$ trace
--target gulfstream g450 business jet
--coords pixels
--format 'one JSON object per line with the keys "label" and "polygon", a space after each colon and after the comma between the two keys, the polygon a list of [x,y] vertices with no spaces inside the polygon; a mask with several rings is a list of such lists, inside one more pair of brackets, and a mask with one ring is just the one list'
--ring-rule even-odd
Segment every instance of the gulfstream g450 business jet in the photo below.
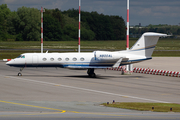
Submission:
{"label": "gulfstream g450 business jet", "polygon": [[97,51],[91,52],[71,53],[26,53],[22,54],[18,57],[6,63],[6,65],[12,66],[15,67],[20,67],[20,71],[17,76],[22,76],[21,72],[23,68],[28,67],[59,67],[73,69],[87,69],[87,74],[91,77],[95,77],[94,69],[104,69],[114,67],[118,67],[124,65],[140,62],[146,60],[152,59],[152,57],[151,56],[154,50],[156,45],[159,38],[163,36],[167,36],[167,34],[156,33],[150,32],[148,32],[143,34],[139,40],[134,44],[131,49],[122,51],[116,51],[112,52],[108,51]]}

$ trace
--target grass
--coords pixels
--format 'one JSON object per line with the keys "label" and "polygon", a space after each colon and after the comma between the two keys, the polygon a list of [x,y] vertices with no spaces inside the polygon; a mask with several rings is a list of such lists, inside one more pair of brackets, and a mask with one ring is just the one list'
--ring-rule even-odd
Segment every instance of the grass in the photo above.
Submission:
{"label": "grass", "polygon": [[[148,111],[163,112],[170,112],[170,108],[172,108],[172,111],[175,112],[180,112],[180,104],[166,103],[135,103],[121,102],[122,103],[117,102],[113,104],[114,103],[112,103],[108,105],[107,103],[103,103],[102,105],[109,107],[121,108],[126,109],[136,110],[143,111]],[[154,110],[152,110],[152,107],[154,107]]]}
{"label": "grass", "polygon": [[160,39],[157,44],[155,49],[158,50],[180,50],[180,39]]}
{"label": "grass", "polygon": [[[0,41],[0,59],[9,58],[14,58],[18,56],[23,53],[30,52],[40,52],[40,46],[41,48],[40,41],[7,41],[9,42]],[[124,40],[121,40],[117,41],[81,41],[81,51],[85,50],[83,49],[88,49],[92,51],[95,50],[112,50],[110,51],[125,50],[126,48],[126,41]],[[160,39],[158,42],[156,47],[155,50],[161,50],[159,51],[154,51],[153,56],[179,57],[180,55],[180,51],[161,51],[164,50],[180,50],[180,39]],[[61,51],[61,49],[77,50],[78,46],[78,42],[76,41],[44,41],[44,49],[57,49],[56,53]],[[130,47],[138,40],[136,39],[131,39],[130,42]],[[29,51],[25,51],[24,49],[30,49]],[[23,49],[18,51],[16,50],[15,49]],[[6,50],[8,49],[13,49],[15,50]],[[51,51],[50,51],[48,52],[53,52]]]}
{"label": "grass", "polygon": [[180,51],[154,51],[152,56],[155,57],[180,57]]}
{"label": "grass", "polygon": [[[5,59],[12,59],[18,57],[20,54],[25,53],[29,53],[26,51],[0,51],[0,60]],[[40,52],[38,51],[33,51],[34,52]],[[32,52],[32,51],[31,51],[31,52]]]}
{"label": "grass", "polygon": [[[126,41],[124,40],[122,41],[81,41],[81,48],[84,49],[109,49],[116,50],[125,49],[126,47]],[[25,48],[32,49],[40,49],[40,42],[34,41],[25,41],[23,42],[17,41],[15,42],[0,42],[0,49],[27,49]],[[52,41],[44,41],[44,45],[43,43],[44,48],[49,49],[47,48],[56,49],[77,49],[78,43],[77,41],[58,41],[60,42]],[[136,41],[132,41],[133,43]],[[130,44],[131,46],[131,43]]]}
{"label": "grass", "polygon": [[[126,41],[124,40],[121,40],[117,41],[81,41],[81,48],[84,49],[106,49],[117,50],[121,50],[126,49]],[[40,49],[40,41],[10,41],[8,42],[0,41],[0,49],[27,49],[25,48],[32,49]],[[78,43],[78,41],[44,41],[44,48],[58,49],[77,49]],[[180,39],[160,39],[157,44],[156,49],[157,50],[180,50]],[[138,40],[133,39],[131,40],[130,41],[130,47]]]}

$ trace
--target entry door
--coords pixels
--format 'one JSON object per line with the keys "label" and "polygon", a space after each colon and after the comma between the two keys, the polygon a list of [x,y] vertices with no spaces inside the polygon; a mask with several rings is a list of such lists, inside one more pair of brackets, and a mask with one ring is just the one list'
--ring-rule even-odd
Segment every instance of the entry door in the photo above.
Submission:
{"label": "entry door", "polygon": [[32,64],[33,66],[37,66],[38,64],[38,56],[33,56],[32,60]]}

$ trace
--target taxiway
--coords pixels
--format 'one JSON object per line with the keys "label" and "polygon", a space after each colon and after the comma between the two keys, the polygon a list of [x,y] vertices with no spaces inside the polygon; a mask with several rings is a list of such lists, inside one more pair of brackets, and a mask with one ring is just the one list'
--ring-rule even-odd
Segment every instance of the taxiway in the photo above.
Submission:
{"label": "taxiway", "polygon": [[112,102],[114,100],[118,102],[152,102],[175,103],[180,103],[180,78],[133,73],[133,75],[121,75],[121,72],[117,71],[101,70],[95,70],[98,78],[89,78],[85,70],[73,70],[58,68],[28,68],[23,70],[23,76],[17,76],[19,69],[11,67],[5,65],[5,62],[0,62],[0,118],[7,119],[25,119],[29,120],[38,118],[39,119],[59,119],[59,118],[68,120],[71,119],[105,119],[118,119],[120,118],[125,120],[136,119],[145,119],[149,120],[156,119],[160,120],[169,119],[175,119],[180,118],[180,114],[171,112],[167,113],[159,113],[148,111],[138,111],[105,107],[100,105],[100,103]]}

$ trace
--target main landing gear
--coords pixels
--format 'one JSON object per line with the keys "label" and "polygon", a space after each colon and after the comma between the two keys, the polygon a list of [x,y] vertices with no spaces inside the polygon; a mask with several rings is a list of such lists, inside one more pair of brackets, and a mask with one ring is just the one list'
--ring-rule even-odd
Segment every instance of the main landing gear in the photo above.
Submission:
{"label": "main landing gear", "polygon": [[96,76],[96,74],[94,72],[94,68],[90,68],[87,70],[87,75],[88,73],[89,77],[95,78]]}
{"label": "main landing gear", "polygon": [[22,76],[22,73],[21,73],[24,68],[20,68],[20,70],[18,74],[16,75],[18,76]]}

